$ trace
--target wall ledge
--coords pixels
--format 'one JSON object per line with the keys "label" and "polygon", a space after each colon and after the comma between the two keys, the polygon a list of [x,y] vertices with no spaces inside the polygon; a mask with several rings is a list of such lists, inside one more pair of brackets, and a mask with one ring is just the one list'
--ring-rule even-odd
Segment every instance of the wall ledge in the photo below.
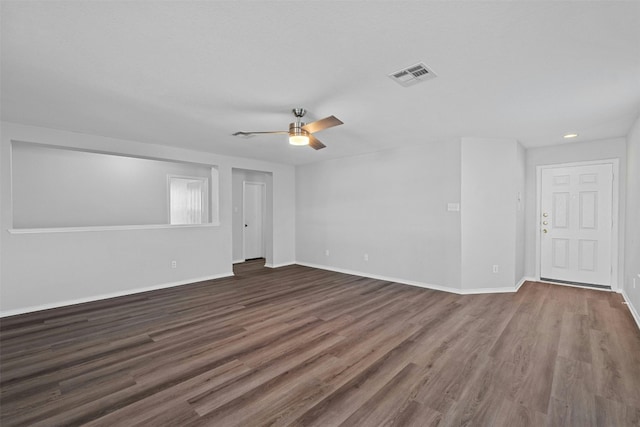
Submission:
{"label": "wall ledge", "polygon": [[208,223],[204,224],[190,224],[178,225],[162,224],[140,225],[128,225],[106,226],[92,226],[70,227],[35,228],[14,228],[6,230],[11,234],[34,234],[57,233],[84,232],[96,232],[111,231],[134,230],[165,229],[198,228],[216,227],[221,225],[218,223]]}

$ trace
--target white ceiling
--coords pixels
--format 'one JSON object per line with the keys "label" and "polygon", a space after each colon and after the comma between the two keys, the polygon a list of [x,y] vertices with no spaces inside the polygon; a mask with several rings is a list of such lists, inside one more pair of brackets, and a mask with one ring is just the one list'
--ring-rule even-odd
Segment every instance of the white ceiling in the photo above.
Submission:
{"label": "white ceiling", "polygon": [[[568,2],[287,1],[21,1],[1,2],[1,102],[2,120],[287,163],[297,164],[465,136],[516,138],[529,147],[563,143],[563,133],[579,132],[579,141],[625,136],[640,111],[640,2]],[[282,130],[288,127],[293,106],[308,109],[307,122],[334,114],[346,123],[315,135],[329,147],[320,151],[288,145],[284,135],[258,136],[246,139],[230,136],[237,130]],[[435,79],[405,89],[387,77],[388,73],[423,61],[439,76]]]}

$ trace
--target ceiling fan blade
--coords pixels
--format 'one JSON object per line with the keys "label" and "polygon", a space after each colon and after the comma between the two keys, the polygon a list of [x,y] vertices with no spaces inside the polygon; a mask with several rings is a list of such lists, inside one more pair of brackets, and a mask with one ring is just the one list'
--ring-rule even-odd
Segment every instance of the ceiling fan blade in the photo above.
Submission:
{"label": "ceiling fan blade", "polygon": [[302,125],[302,129],[310,133],[314,133],[328,128],[343,124],[344,123],[333,115],[328,117],[327,117],[314,122],[308,123],[303,126]]}
{"label": "ceiling fan blade", "polygon": [[326,147],[322,142],[317,139],[317,138],[310,134],[309,137],[309,146],[310,146],[316,150],[318,150],[322,149]]}
{"label": "ceiling fan blade", "polygon": [[251,132],[239,131],[232,134],[234,136],[249,136],[259,134],[288,134],[288,131],[259,131]]}

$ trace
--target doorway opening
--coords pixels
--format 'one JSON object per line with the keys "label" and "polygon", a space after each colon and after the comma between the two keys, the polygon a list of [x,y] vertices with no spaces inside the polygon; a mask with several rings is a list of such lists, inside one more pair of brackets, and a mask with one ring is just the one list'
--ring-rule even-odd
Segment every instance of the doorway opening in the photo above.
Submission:
{"label": "doorway opening", "polygon": [[251,261],[252,265],[259,264],[268,266],[272,264],[273,231],[272,200],[273,195],[272,186],[273,181],[271,172],[232,168],[232,175],[232,251],[233,263],[237,264]]}
{"label": "doorway opening", "polygon": [[575,285],[601,289],[613,290],[617,289],[618,255],[618,160],[617,159],[599,161],[537,166],[537,192],[536,275],[541,280],[554,283]]}

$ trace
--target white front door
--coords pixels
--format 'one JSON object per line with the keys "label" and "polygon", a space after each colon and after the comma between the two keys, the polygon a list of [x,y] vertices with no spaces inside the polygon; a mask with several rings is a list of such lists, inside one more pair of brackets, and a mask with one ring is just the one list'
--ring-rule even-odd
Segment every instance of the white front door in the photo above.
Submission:
{"label": "white front door", "polygon": [[613,168],[611,164],[595,164],[591,165],[564,167],[550,167],[541,170],[541,207],[540,216],[541,278],[566,282],[611,286],[612,270],[611,258],[612,242]]}
{"label": "white front door", "polygon": [[245,181],[243,187],[243,202],[244,222],[243,243],[245,260],[249,259],[264,258],[263,227],[263,218],[264,184],[260,183],[253,183]]}

